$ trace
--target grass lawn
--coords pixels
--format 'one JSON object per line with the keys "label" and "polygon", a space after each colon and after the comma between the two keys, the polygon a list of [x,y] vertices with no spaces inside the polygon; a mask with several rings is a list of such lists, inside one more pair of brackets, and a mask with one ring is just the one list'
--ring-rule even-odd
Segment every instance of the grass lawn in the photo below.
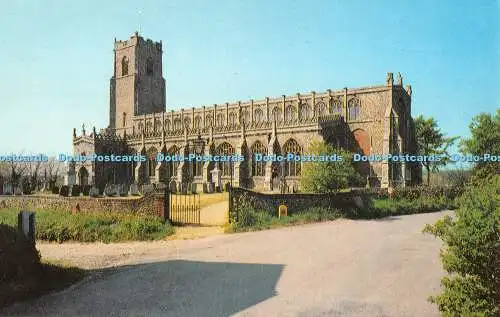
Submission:
{"label": "grass lawn", "polygon": [[[41,210],[36,212],[36,236],[37,240],[53,241],[62,242],[66,241],[95,242],[99,241],[107,243],[112,242],[152,240],[161,240],[174,233],[174,228],[170,225],[164,223],[159,217],[146,215],[139,215],[127,213],[109,213],[104,212],[86,213],[78,213],[74,215],[69,212]],[[6,224],[12,226],[17,226],[17,218],[18,210],[10,209],[0,209],[0,223]]]}

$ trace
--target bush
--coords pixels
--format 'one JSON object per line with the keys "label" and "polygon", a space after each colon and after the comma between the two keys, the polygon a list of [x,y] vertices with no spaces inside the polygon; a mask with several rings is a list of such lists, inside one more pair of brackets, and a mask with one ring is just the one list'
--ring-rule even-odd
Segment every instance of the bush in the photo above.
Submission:
{"label": "bush", "polygon": [[315,162],[306,162],[302,164],[301,179],[301,187],[304,192],[323,193],[332,193],[352,185],[363,183],[364,181],[354,168],[351,153],[336,149],[331,146],[324,143],[313,142],[309,148],[309,153],[317,155],[337,155],[343,157],[343,161]]}
{"label": "bush", "polygon": [[91,186],[89,185],[84,185],[81,187],[81,191],[84,196],[89,196],[91,188]]}
{"label": "bush", "polygon": [[70,187],[71,191],[71,196],[75,197],[80,196],[81,192],[81,186],[79,185],[73,185]]}
{"label": "bush", "polygon": [[64,185],[60,187],[59,191],[59,195],[62,196],[67,197],[69,194],[69,187],[66,185]]}
{"label": "bush", "polygon": [[59,189],[60,191],[59,187],[54,185],[51,189],[53,195],[54,194],[59,194]]}
{"label": "bush", "polygon": [[40,256],[34,245],[33,245],[26,239],[24,235],[18,232],[17,228],[0,223],[0,284],[9,282],[15,280],[19,280],[32,275],[36,272],[40,263]]}
{"label": "bush", "polygon": [[500,312],[500,184],[500,176],[496,175],[486,184],[482,187],[470,187],[459,200],[460,206],[456,213],[456,220],[449,216],[440,220],[433,225],[427,225],[424,230],[442,239],[444,243],[444,248],[441,254],[443,266],[449,275],[442,279],[443,292],[439,295],[430,297],[430,301],[436,304],[444,316],[498,316]]}

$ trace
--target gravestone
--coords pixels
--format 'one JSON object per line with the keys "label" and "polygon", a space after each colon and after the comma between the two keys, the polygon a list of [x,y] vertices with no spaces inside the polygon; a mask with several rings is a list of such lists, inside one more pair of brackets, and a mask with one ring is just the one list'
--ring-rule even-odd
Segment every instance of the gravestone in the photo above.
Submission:
{"label": "gravestone", "polygon": [[131,184],[129,190],[128,194],[131,196],[139,196],[141,195],[139,191],[138,185],[134,183],[135,184]]}
{"label": "gravestone", "polygon": [[14,188],[14,195],[22,195],[23,193],[23,191],[21,187],[17,186]]}
{"label": "gravestone", "polygon": [[170,192],[175,193],[177,192],[177,185],[175,180],[171,180],[169,184],[169,188]]}
{"label": "gravestone", "polygon": [[92,197],[99,197],[100,193],[99,194],[99,189],[97,187],[93,186],[90,190],[89,192],[89,196]]}
{"label": "gravestone", "polygon": [[117,191],[117,195],[124,197],[128,195],[128,189],[126,185],[125,184],[121,184],[119,185],[118,186]]}
{"label": "gravestone", "polygon": [[5,183],[3,186],[3,194],[6,195],[12,195],[13,193],[13,189],[11,184],[9,183]]}
{"label": "gravestone", "polygon": [[147,195],[151,194],[155,192],[155,189],[153,185],[151,184],[147,184],[142,186],[141,191],[142,195]]}
{"label": "gravestone", "polygon": [[116,187],[114,185],[110,184],[106,184],[104,191],[105,196],[112,197],[116,195]]}
{"label": "gravestone", "polygon": [[159,192],[163,192],[168,188],[167,185],[161,182],[157,184],[156,187],[156,191]]}
{"label": "gravestone", "polygon": [[187,194],[188,188],[188,184],[186,183],[180,183],[180,190],[181,194],[185,194],[183,195]]}

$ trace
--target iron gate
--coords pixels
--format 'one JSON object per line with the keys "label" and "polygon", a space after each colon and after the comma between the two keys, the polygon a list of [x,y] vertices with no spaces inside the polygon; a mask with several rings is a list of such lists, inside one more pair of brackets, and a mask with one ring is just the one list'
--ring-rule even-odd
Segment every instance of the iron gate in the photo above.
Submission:
{"label": "iron gate", "polygon": [[193,224],[200,225],[200,194],[182,194],[170,193],[169,202],[169,217],[170,221],[174,224]]}

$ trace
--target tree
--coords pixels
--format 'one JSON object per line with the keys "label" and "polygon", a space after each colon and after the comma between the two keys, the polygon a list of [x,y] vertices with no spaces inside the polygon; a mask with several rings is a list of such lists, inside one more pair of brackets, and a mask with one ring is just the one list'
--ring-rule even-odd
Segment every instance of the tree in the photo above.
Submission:
{"label": "tree", "polygon": [[481,187],[469,187],[460,200],[460,207],[456,212],[456,217],[448,216],[440,220],[433,225],[427,225],[424,231],[439,237],[445,243],[441,253],[442,264],[448,275],[442,278],[442,293],[436,296],[431,296],[429,300],[437,305],[443,316],[481,316],[488,317],[499,316],[500,310],[500,175],[490,177]]}
{"label": "tree", "polygon": [[[482,113],[475,117],[473,119],[469,126],[471,134],[470,138],[463,139],[460,144],[461,151],[465,154],[470,154],[482,157],[485,154],[489,154],[492,156],[500,156],[500,109],[497,109],[496,114]],[[473,169],[472,183],[480,183],[486,180],[496,174],[500,174],[500,162],[485,161],[481,161],[476,163]]]}
{"label": "tree", "polygon": [[361,177],[357,172],[353,165],[352,154],[341,150],[336,149],[329,145],[323,142],[312,142],[308,150],[309,154],[318,156],[319,155],[342,157],[342,161],[329,161],[325,162],[319,161],[304,162],[301,174],[301,189],[306,192],[325,193],[336,192],[340,189],[345,188],[353,184],[360,183]]}
{"label": "tree", "polygon": [[422,162],[422,164],[426,170],[427,174],[427,186],[430,182],[430,171],[434,172],[438,171],[440,166],[444,166],[448,161],[447,157],[449,156],[448,149],[459,138],[455,137],[448,137],[443,133],[440,130],[435,119],[431,117],[429,118],[425,118],[420,114],[415,120],[416,137],[419,154],[425,156],[438,156],[442,159],[433,161],[426,160]]}

